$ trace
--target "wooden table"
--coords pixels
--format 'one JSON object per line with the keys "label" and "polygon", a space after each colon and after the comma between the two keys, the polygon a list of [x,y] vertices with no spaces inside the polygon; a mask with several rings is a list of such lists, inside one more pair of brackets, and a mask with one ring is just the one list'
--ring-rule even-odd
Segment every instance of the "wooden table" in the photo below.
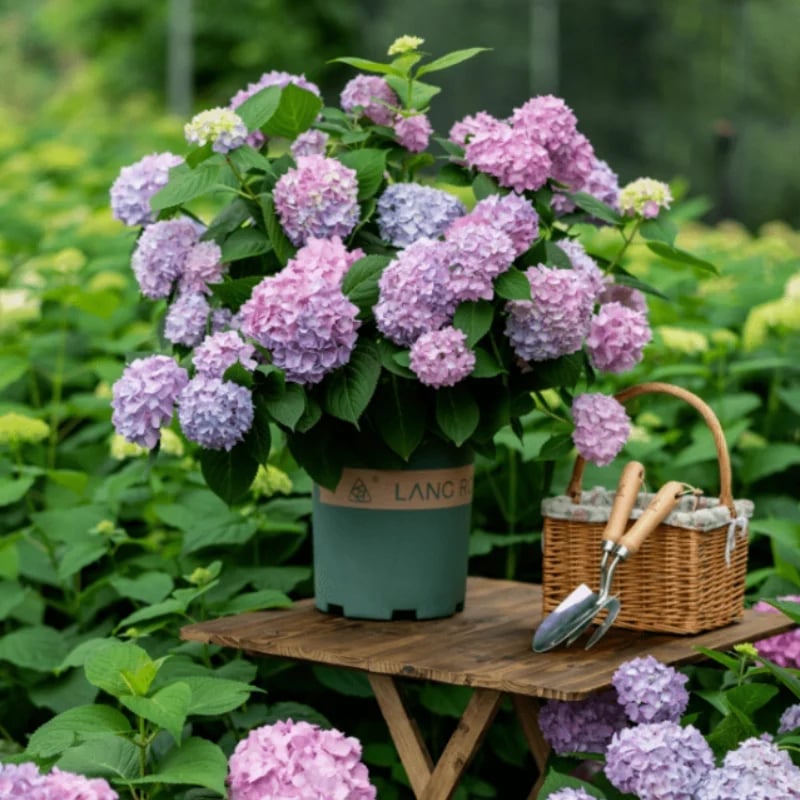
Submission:
{"label": "wooden table", "polygon": [[[509,696],[541,776],[528,798],[536,798],[549,748],[538,727],[538,699],[577,700],[609,687],[613,673],[625,661],[648,653],[668,664],[680,664],[703,659],[696,647],[727,649],[738,643],[764,638],[794,627],[783,614],[746,611],[742,622],[695,636],[649,634],[612,628],[589,652],[580,643],[541,654],[531,651],[532,633],[541,620],[541,586],[475,577],[469,579],[465,610],[451,618],[438,620],[381,622],[347,619],[318,612],[310,600],[303,600],[288,609],[249,613],[186,626],[180,631],[183,639],[240,649],[258,655],[275,656],[359,670],[366,672],[417,800],[448,800],[491,724],[504,696]],[[399,680],[409,677],[475,689],[456,729],[435,765],[415,723],[406,709]]]}

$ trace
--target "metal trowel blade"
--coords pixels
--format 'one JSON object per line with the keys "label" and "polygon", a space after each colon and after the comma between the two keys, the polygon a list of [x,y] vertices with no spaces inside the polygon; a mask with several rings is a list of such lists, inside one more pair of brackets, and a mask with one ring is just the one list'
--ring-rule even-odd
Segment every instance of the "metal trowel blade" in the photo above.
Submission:
{"label": "metal trowel blade", "polygon": [[582,584],[572,592],[544,619],[535,632],[532,643],[533,652],[544,652],[556,646],[568,638],[575,628],[577,623],[582,623],[587,613],[597,604],[598,594],[593,592],[586,584]]}

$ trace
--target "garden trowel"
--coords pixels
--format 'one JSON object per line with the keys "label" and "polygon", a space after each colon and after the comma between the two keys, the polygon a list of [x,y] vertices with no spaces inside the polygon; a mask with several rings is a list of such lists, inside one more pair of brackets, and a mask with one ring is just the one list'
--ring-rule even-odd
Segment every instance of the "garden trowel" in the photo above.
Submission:
{"label": "garden trowel", "polygon": [[[585,584],[581,584],[566,597],[542,622],[537,629],[533,638],[532,649],[536,652],[545,652],[560,644],[576,634],[580,635],[598,612],[599,593],[593,591]],[[602,537],[601,586],[602,587],[609,556],[615,549],[625,530],[644,478],[644,467],[638,462],[632,461],[625,466],[619,480],[612,508]]]}

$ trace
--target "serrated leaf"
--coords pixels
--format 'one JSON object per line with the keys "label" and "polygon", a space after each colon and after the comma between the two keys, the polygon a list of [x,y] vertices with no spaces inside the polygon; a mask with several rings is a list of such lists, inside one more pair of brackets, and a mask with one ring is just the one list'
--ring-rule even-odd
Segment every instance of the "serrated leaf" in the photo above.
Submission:
{"label": "serrated leaf", "polygon": [[480,414],[478,405],[471,393],[462,385],[457,385],[453,387],[446,387],[436,390],[436,420],[443,433],[457,446],[461,446],[474,432],[478,425]]}
{"label": "serrated leaf", "polygon": [[132,643],[109,639],[102,645],[92,649],[85,661],[84,668],[86,679],[94,686],[118,698],[125,695],[146,693],[157,672],[158,666],[142,648]]}
{"label": "serrated leaf", "polygon": [[181,742],[182,731],[187,715],[192,696],[191,690],[187,684],[179,681],[166,686],[150,696],[120,696],[120,702],[136,715],[143,718],[168,731],[177,743]]}
{"label": "serrated leaf", "polygon": [[350,151],[339,154],[336,158],[344,165],[356,171],[358,183],[358,200],[362,201],[375,195],[383,182],[386,165],[387,151],[373,148],[362,148],[364,149]]}
{"label": "serrated leaf", "polygon": [[38,625],[18,629],[0,638],[0,661],[4,661],[15,666],[40,672],[50,672],[56,669],[66,655],[68,648],[63,634],[48,626]]}
{"label": "serrated leaf", "polygon": [[244,145],[234,149],[227,156],[241,174],[251,170],[268,173],[272,171],[272,164],[268,158],[249,145]]}
{"label": "serrated leaf", "polygon": [[625,272],[619,268],[614,270],[614,282],[620,284],[636,289],[640,291],[660,298],[667,301],[672,301],[670,297],[651,285]]}
{"label": "serrated leaf", "polygon": [[226,263],[263,254],[271,250],[272,246],[270,239],[265,232],[256,228],[250,227],[236,230],[226,237],[221,246],[222,256],[222,261]]}
{"label": "serrated leaf", "polygon": [[333,416],[356,425],[372,397],[376,388],[381,369],[380,358],[376,346],[368,340],[362,340],[355,347],[347,364],[334,371],[327,379],[324,398],[326,410]]}
{"label": "serrated leaf", "polygon": [[286,235],[281,225],[274,208],[274,202],[272,196],[268,194],[261,194],[259,197],[263,217],[268,235],[276,256],[281,264],[285,266],[289,259],[294,256],[296,249],[292,244]]}
{"label": "serrated leaf", "polygon": [[57,573],[58,577],[63,580],[69,579],[85,567],[94,563],[106,555],[111,545],[111,541],[99,535],[96,535],[84,540],[68,544],[59,550]]}
{"label": "serrated leaf", "polygon": [[619,225],[625,220],[619,213],[609,206],[588,193],[582,192],[569,193],[565,191],[564,195],[576,205],[594,217],[614,225]]}
{"label": "serrated leaf", "polygon": [[306,395],[302,386],[288,381],[281,387],[263,394],[262,399],[268,412],[273,419],[290,430],[294,430],[306,409]]}
{"label": "serrated leaf", "polygon": [[202,473],[207,485],[217,496],[230,505],[243,498],[246,494],[255,477],[258,467],[258,462],[251,457],[246,446],[240,442],[229,451],[204,449],[200,451],[199,459]]}
{"label": "serrated leaf", "polygon": [[153,603],[146,606],[135,611],[121,619],[117,624],[117,630],[124,629],[141,623],[147,621],[175,614],[182,614],[186,609],[186,604],[174,597],[169,597],[159,602]]}
{"label": "serrated leaf", "polygon": [[661,241],[647,241],[646,244],[651,251],[665,260],[695,267],[718,274],[717,268],[711,263],[692,254]]}
{"label": "serrated leaf", "polygon": [[157,211],[186,203],[209,192],[220,183],[222,165],[217,161],[206,161],[195,169],[191,169],[184,165],[179,165],[170,170],[170,178],[168,183],[151,197],[150,202],[151,208]]}
{"label": "serrated leaf", "polygon": [[507,300],[526,300],[530,301],[532,299],[530,282],[525,274],[513,267],[508,270],[497,277],[494,283],[494,291],[500,297]]}
{"label": "serrated leaf", "polygon": [[94,704],[72,708],[54,717],[42,725],[31,734],[25,752],[43,759],[51,758],[76,745],[107,734],[124,735],[131,731],[131,725],[127,718],[117,709],[101,704]]}
{"label": "serrated leaf", "polygon": [[236,109],[236,113],[244,122],[250,132],[260,129],[273,115],[277,109],[281,98],[281,88],[277,86],[271,86],[263,89],[250,97]]}
{"label": "serrated leaf", "polygon": [[129,781],[132,785],[155,784],[201,786],[227,797],[227,790],[225,781],[227,773],[227,760],[222,750],[214,743],[198,737],[192,737],[181,742],[180,746],[171,749],[151,774]]}
{"label": "serrated leaf", "polygon": [[309,128],[316,118],[322,108],[322,100],[314,93],[290,82],[281,92],[277,108],[267,121],[259,126],[267,135],[293,139]]}
{"label": "serrated leaf", "polygon": [[282,592],[274,589],[263,589],[250,592],[241,593],[229,601],[215,608],[218,613],[226,615],[238,614],[275,608],[287,608],[292,606],[292,600]]}
{"label": "serrated leaf", "polygon": [[174,587],[173,579],[167,574],[162,572],[147,572],[130,579],[119,575],[112,576],[109,580],[110,585],[115,589],[120,596],[149,604],[157,603],[166,597]]}
{"label": "serrated leaf", "polygon": [[568,455],[572,452],[574,445],[570,434],[557,434],[550,437],[542,446],[536,458],[537,461],[542,461],[557,460]]}
{"label": "serrated leaf", "polygon": [[240,197],[236,197],[219,212],[201,236],[202,241],[216,241],[235,230],[246,221],[250,220],[252,215],[249,203]]}
{"label": "serrated leaf", "polygon": [[378,301],[379,293],[378,282],[383,271],[391,260],[389,256],[369,255],[361,258],[352,264],[344,276],[342,284],[342,292],[366,315]]}
{"label": "serrated leaf", "polygon": [[227,713],[239,707],[245,703],[253,692],[259,692],[263,690],[243,682],[221,678],[214,676],[198,676],[181,677],[181,682],[188,686],[191,691],[191,698],[188,710],[189,715],[215,716]]}
{"label": "serrated leaf", "polygon": [[491,378],[501,374],[507,373],[506,369],[497,359],[492,353],[482,348],[475,348],[476,363],[470,375],[475,378]]}
{"label": "serrated leaf", "polygon": [[488,51],[492,48],[477,47],[464,49],[451,52],[422,66],[417,70],[416,75],[419,77],[427,73],[438,71],[448,68],[472,58],[479,53]]}
{"label": "serrated leaf", "polygon": [[111,734],[107,734],[92,739],[78,746],[65,751],[55,764],[60,770],[92,777],[101,777],[126,783],[138,775],[140,768],[139,758],[140,754],[139,748],[127,739]]}
{"label": "serrated leaf", "polygon": [[547,263],[563,269],[571,269],[573,266],[572,262],[566,252],[555,242],[549,240],[544,242]]}
{"label": "serrated leaf", "polygon": [[678,226],[667,216],[662,215],[653,219],[645,220],[639,228],[639,232],[643,238],[663,242],[669,245],[673,245],[678,232]]}
{"label": "serrated leaf", "polygon": [[494,316],[494,309],[491,303],[485,300],[461,303],[456,310],[453,319],[453,326],[466,334],[466,345],[471,348],[490,330]]}

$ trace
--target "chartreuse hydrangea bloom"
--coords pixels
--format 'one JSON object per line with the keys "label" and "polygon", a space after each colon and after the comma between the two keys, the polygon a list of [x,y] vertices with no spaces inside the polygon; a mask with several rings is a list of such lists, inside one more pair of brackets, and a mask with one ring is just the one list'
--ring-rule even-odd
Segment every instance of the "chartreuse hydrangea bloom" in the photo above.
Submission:
{"label": "chartreuse hydrangea bloom", "polygon": [[50,426],[42,420],[12,412],[0,415],[0,444],[18,445],[25,443],[37,443],[47,439],[50,434]]}
{"label": "chartreuse hydrangea bloom", "polygon": [[217,107],[199,113],[183,128],[187,143],[202,146],[210,142],[214,151],[220,153],[227,153],[245,143],[248,132],[244,121],[233,111],[227,108]]}
{"label": "chartreuse hydrangea bloom", "polygon": [[657,217],[661,209],[668,209],[673,199],[669,187],[666,183],[645,177],[633,181],[622,188],[619,194],[619,205],[623,214],[627,216],[639,216],[647,219]]}
{"label": "chartreuse hydrangea bloom", "polygon": [[253,483],[251,486],[251,490],[256,497],[270,497],[276,494],[288,495],[292,493],[293,489],[293,485],[291,480],[287,474],[277,467],[268,463],[267,465],[260,465]]}
{"label": "chartreuse hydrangea bloom", "polygon": [[388,49],[388,55],[392,56],[396,55],[400,55],[417,50],[424,43],[424,39],[416,36],[408,35],[403,35],[394,40]]}

